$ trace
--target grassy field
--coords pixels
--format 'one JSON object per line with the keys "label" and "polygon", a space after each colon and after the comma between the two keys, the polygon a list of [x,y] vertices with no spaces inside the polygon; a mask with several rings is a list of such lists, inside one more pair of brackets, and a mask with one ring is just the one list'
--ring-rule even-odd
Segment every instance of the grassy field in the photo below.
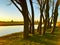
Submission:
{"label": "grassy field", "polygon": [[25,40],[23,38],[23,33],[21,32],[16,33],[4,36],[5,37],[0,37],[0,45],[60,45],[60,28],[56,28],[55,33],[52,35],[51,33],[47,33],[51,31],[49,29],[46,34],[43,36],[42,36],[38,34],[36,34],[32,36],[32,35],[27,38],[29,39]]}

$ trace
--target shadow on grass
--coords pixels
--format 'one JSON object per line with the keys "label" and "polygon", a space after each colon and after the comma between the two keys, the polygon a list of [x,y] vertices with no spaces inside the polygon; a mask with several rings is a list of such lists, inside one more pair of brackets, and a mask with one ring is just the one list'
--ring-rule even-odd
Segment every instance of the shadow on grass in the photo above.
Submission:
{"label": "shadow on grass", "polygon": [[36,34],[31,37],[30,37],[26,40],[29,40],[31,42],[35,42],[46,45],[56,45],[57,35],[54,34],[54,35],[47,33],[43,36],[41,36]]}

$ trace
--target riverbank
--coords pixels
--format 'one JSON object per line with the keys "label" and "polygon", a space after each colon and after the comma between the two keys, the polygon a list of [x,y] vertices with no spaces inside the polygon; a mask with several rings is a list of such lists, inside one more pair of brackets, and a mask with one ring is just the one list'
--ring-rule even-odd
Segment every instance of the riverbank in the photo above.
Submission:
{"label": "riverbank", "polygon": [[34,36],[28,36],[30,37],[26,40],[23,39],[23,32],[19,32],[11,34],[1,37],[0,38],[0,45],[60,45],[60,28],[56,28],[55,33],[53,35],[49,33],[47,33],[43,36],[41,36],[38,34],[32,35]]}
{"label": "riverbank", "polygon": [[[20,25],[24,25],[24,22],[22,21],[0,21],[0,26],[9,26]],[[35,21],[34,24],[36,25],[40,22]]]}

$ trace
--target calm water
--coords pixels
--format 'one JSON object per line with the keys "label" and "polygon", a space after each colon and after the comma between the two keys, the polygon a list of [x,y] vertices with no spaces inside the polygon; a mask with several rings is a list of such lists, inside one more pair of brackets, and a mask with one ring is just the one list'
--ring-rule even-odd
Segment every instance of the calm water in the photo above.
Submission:
{"label": "calm water", "polygon": [[[25,26],[22,25],[20,26],[0,26],[0,37],[8,34],[19,32],[23,32],[24,28],[23,27]],[[35,25],[35,29],[36,29],[38,25]]]}

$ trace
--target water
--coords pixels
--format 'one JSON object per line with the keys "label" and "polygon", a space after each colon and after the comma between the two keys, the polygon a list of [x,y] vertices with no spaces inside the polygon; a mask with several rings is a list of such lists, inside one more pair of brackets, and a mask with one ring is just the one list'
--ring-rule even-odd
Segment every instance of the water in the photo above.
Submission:
{"label": "water", "polygon": [[[0,37],[8,34],[19,32],[23,32],[24,28],[23,27],[25,26],[21,25],[19,26],[0,26]],[[36,29],[38,25],[35,25],[35,29]]]}

